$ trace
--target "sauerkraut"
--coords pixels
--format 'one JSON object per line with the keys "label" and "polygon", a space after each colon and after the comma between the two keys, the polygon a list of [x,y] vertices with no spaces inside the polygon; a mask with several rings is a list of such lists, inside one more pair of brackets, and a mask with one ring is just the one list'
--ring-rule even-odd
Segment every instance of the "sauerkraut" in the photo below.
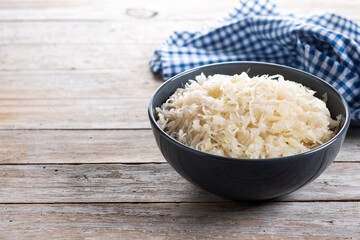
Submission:
{"label": "sauerkraut", "polygon": [[206,77],[203,73],[196,77],[196,81],[191,79],[183,88],[177,89],[162,106],[155,109],[157,116],[157,123],[167,134],[184,144],[198,150],[218,155],[236,158],[248,158],[253,159],[282,157],[305,152],[326,142],[334,136],[334,129],[339,123],[339,118],[333,121],[325,102],[314,96],[315,91],[309,89],[298,83],[286,80],[280,75],[271,76],[265,75],[251,78],[244,72],[239,75],[230,76],[224,75],[215,75]]}

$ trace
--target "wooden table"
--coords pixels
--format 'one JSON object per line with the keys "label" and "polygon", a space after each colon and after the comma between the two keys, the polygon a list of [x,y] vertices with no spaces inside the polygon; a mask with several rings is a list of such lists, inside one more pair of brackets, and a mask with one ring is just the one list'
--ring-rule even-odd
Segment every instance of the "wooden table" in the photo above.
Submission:
{"label": "wooden table", "polygon": [[[164,160],[157,148],[151,132],[146,110],[150,96],[162,82],[161,78],[150,73],[148,61],[154,49],[175,29],[197,29],[224,15],[234,4],[236,0],[216,1],[180,1],[142,0],[126,1],[104,0],[52,1],[40,0],[2,0],[0,4],[0,209],[0,239],[79,239],[162,238],[192,239],[205,238],[260,239],[360,239],[360,128],[351,128],[341,151],[335,161],[321,177],[301,190],[272,202],[262,203],[237,203],[229,202],[207,193],[193,186],[180,177]],[[359,22],[360,1],[314,0],[292,1],[280,0],[277,4],[285,11],[301,13],[323,9],[330,10]]]}

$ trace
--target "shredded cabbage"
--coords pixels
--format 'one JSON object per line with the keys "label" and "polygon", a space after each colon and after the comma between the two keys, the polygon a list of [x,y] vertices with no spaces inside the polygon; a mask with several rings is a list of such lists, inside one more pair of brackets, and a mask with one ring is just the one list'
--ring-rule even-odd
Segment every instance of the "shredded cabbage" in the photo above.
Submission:
{"label": "shredded cabbage", "polygon": [[330,113],[326,106],[325,102],[314,96],[315,91],[309,89],[298,83],[286,80],[280,75],[271,76],[265,75],[251,78],[244,72],[239,75],[230,76],[224,75],[215,75],[207,77],[203,74],[196,77],[196,81],[191,80],[182,88],[177,89],[162,106],[155,109],[157,116],[157,123],[167,134],[184,144],[198,150],[227,157],[256,159],[261,158],[272,158],[292,155],[307,151],[326,142],[334,136],[334,128],[340,123],[340,116],[335,120],[331,119]]}

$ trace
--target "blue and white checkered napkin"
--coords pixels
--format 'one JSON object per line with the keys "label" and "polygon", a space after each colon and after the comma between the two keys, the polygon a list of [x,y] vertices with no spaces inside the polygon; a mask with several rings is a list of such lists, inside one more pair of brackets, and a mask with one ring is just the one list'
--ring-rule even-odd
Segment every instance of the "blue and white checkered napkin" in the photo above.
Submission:
{"label": "blue and white checkered napkin", "polygon": [[241,0],[228,16],[211,26],[196,32],[183,31],[173,33],[154,53],[150,62],[153,73],[162,73],[164,80],[188,69],[206,64],[229,61],[261,61],[286,65],[309,72],[329,82],[342,94],[349,104],[352,114],[352,120],[360,124],[360,26],[349,20],[334,14],[328,13],[301,17],[297,17],[291,14],[280,14],[271,0]]}

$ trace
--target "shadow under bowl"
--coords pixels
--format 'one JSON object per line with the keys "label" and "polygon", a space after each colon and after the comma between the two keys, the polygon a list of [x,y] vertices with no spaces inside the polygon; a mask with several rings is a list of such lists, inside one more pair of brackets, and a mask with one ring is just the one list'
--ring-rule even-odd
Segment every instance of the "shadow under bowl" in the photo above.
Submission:
{"label": "shadow under bowl", "polygon": [[[344,140],[350,121],[350,113],[346,101],[332,86],[319,78],[305,72],[292,68],[280,65],[256,62],[229,62],[202,66],[181,73],[173,77],[161,85],[151,98],[148,110],[149,117],[154,136],[158,146],[167,162],[182,176],[189,181],[207,191],[227,199],[239,201],[274,199],[294,191],[313,181],[330,165],[337,155]],[[327,105],[333,119],[341,113],[342,117],[339,132],[328,142],[307,152],[286,157],[263,159],[244,159],[219,156],[199,151],[189,147],[172,138],[161,129],[156,122],[155,108],[160,106],[179,88],[183,87],[185,83],[202,73],[206,75],[221,74],[231,75],[239,74],[245,71],[251,77],[265,74],[272,75],[281,74],[285,79],[300,83],[316,92],[315,96],[321,99],[325,92],[328,96]]]}

